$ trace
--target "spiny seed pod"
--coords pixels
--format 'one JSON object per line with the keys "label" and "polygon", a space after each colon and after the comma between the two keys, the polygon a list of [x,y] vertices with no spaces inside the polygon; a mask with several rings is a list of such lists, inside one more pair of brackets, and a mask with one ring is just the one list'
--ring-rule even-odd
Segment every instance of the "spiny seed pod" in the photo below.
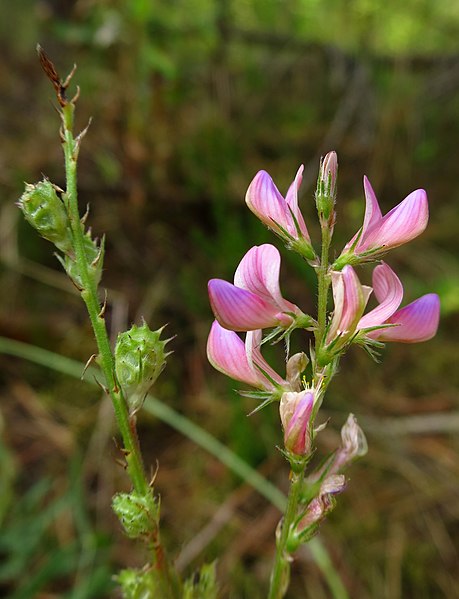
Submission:
{"label": "spiny seed pod", "polygon": [[[88,264],[89,273],[94,277],[95,284],[98,285],[100,281],[102,273],[105,244],[105,236],[100,241],[92,238],[90,229],[88,229],[83,238],[86,257]],[[84,288],[80,274],[78,265],[73,255],[67,255],[63,258],[57,256],[68,275],[79,289]]]}
{"label": "spiny seed pod", "polygon": [[131,414],[140,409],[147,393],[158,377],[166,364],[166,357],[170,354],[165,352],[165,347],[168,341],[159,339],[164,327],[156,331],[151,331],[146,323],[139,327],[135,325],[128,331],[119,334],[117,340],[115,348],[115,371],[119,383],[127,400]]}
{"label": "spiny seed pod", "polygon": [[131,538],[135,538],[148,535],[154,530],[157,525],[159,514],[159,505],[153,496],[152,492],[145,495],[133,491],[130,493],[119,493],[114,496],[112,502],[112,508],[119,519],[127,535]]}
{"label": "spiny seed pod", "polygon": [[123,569],[115,578],[116,582],[120,585],[124,599],[147,599],[158,596],[158,587],[161,588],[157,583],[157,578],[158,576],[154,570],[148,570],[144,571],[136,569]]}
{"label": "spiny seed pod", "polygon": [[18,205],[24,214],[27,221],[38,231],[41,236],[55,244],[57,248],[66,253],[71,252],[71,239],[69,218],[63,202],[58,196],[55,188],[51,182],[46,179],[34,185],[26,184],[25,191],[19,200]]}

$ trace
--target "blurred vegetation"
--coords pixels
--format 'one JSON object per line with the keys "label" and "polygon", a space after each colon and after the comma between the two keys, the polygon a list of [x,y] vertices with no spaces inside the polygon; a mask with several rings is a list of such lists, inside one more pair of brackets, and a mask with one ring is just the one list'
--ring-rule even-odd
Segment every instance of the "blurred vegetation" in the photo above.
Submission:
{"label": "blurred vegetation", "polygon": [[[274,240],[245,208],[244,193],[256,170],[267,169],[284,191],[302,161],[306,166],[301,202],[312,236],[317,233],[312,195],[320,154],[335,148],[340,160],[340,188],[335,246],[338,251],[360,225],[363,211],[362,174],[368,174],[386,211],[417,187],[427,188],[432,219],[424,236],[387,256],[404,281],[406,303],[429,290],[441,294],[443,317],[438,337],[424,345],[387,347],[381,365],[372,364],[357,348],[344,360],[323,412],[332,421],[322,436],[319,454],[336,447],[340,426],[351,410],[367,430],[371,453],[351,471],[348,488],[321,535],[353,599],[457,597],[459,462],[458,458],[459,202],[456,179],[459,126],[459,3],[430,0],[145,0],[20,0],[0,4],[0,143],[1,266],[0,334],[86,361],[94,346],[83,308],[47,245],[22,221],[15,205],[25,182],[38,181],[43,173],[63,185],[63,172],[52,93],[35,56],[38,40],[63,72],[78,63],[76,79],[82,91],[77,111],[81,129],[94,117],[81,153],[79,178],[81,207],[90,202],[93,231],[108,234],[105,284],[109,289],[111,335],[144,317],[154,328],[168,322],[175,350],[154,394],[211,432],[283,489],[287,468],[274,446],[280,442],[278,416],[273,408],[246,419],[253,405],[234,394],[234,385],[208,366],[204,348],[211,319],[205,288],[209,277],[231,278],[239,259],[251,245]],[[110,496],[127,484],[112,442],[111,408],[97,391],[50,370],[2,355],[0,419],[0,592],[13,599],[60,597],[82,598],[115,596],[111,576],[116,569],[141,563],[109,512]],[[141,417],[140,432],[147,462],[160,464],[157,483],[163,498],[164,530],[169,545],[185,570],[224,554],[218,566],[223,596],[235,599],[264,597],[278,511],[188,440],[146,414]],[[310,311],[316,296],[310,271],[284,251],[282,284],[286,296]],[[328,598],[327,584],[307,553],[297,559],[289,597]],[[270,358],[282,370],[282,348],[274,347]]]}

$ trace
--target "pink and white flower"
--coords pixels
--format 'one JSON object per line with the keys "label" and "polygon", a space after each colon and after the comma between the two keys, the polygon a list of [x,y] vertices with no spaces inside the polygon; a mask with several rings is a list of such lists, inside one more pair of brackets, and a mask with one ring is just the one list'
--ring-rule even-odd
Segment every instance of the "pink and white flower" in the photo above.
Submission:
{"label": "pink and white flower", "polygon": [[277,385],[289,389],[289,383],[277,374],[269,365],[263,357],[260,350],[262,335],[262,330],[248,331],[244,343],[237,333],[224,328],[216,320],[212,325],[207,344],[207,356],[212,366],[224,374],[236,380],[265,391],[274,391]]}
{"label": "pink and white flower", "polygon": [[387,264],[382,263],[373,270],[373,288],[376,298],[379,302],[378,306],[360,319],[357,329],[371,329],[380,325],[394,325],[394,326],[371,330],[366,333],[368,337],[380,341],[395,341],[407,343],[423,342],[430,339],[436,334],[439,322],[440,310],[440,301],[437,294],[426,294],[401,309],[397,309],[403,299],[403,286],[394,271]]}
{"label": "pink and white flower", "polygon": [[383,216],[373,189],[368,179],[364,176],[364,186],[366,205],[363,225],[361,229],[344,248],[343,255],[350,252],[354,255],[363,257],[367,255],[373,258],[390,249],[401,245],[415,238],[425,230],[428,222],[428,204],[426,192],[422,189],[415,190],[407,196],[404,200]]}
{"label": "pink and white flower", "polygon": [[307,257],[313,258],[314,254],[309,234],[303,217],[298,205],[298,191],[302,181],[304,166],[300,165],[294,180],[290,186],[285,197],[282,196],[269,174],[263,170],[259,171],[251,182],[246,194],[246,203],[249,208],[263,223],[277,234],[285,241],[290,244],[294,243],[298,247],[302,247]]}
{"label": "pink and white flower", "polygon": [[301,310],[295,305],[282,297],[279,284],[280,262],[280,255],[277,249],[268,243],[263,245],[252,247],[242,259],[236,271],[233,284],[220,279],[213,279],[209,281],[208,286],[209,296],[212,309],[216,318],[223,327],[235,331],[248,331],[279,326],[287,328],[292,324],[295,317],[302,315]]}
{"label": "pink and white flower", "polygon": [[287,450],[297,455],[303,456],[308,455],[311,449],[312,437],[312,427],[311,418],[314,405],[314,394],[309,390],[304,390],[300,392],[286,392],[282,395],[279,408],[281,420],[284,432],[284,444]]}

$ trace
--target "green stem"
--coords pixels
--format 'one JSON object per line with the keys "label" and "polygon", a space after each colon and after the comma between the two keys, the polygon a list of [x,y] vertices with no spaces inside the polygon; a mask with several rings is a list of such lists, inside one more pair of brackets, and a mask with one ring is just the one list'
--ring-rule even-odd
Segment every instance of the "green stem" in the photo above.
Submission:
{"label": "green stem", "polygon": [[304,477],[304,468],[299,472],[291,472],[291,484],[284,516],[281,522],[281,532],[276,544],[276,555],[273,570],[272,570],[270,587],[268,599],[282,599],[288,587],[290,572],[290,556],[286,548],[287,543],[290,530],[297,513],[299,499]]}
{"label": "green stem", "polygon": [[331,239],[331,231],[328,225],[326,224],[321,226],[322,232],[322,239],[321,260],[319,268],[317,269],[318,283],[318,325],[316,333],[316,349],[318,349],[322,343],[325,332],[327,309],[328,291],[330,282],[329,273],[329,250]]}
{"label": "green stem", "polygon": [[128,408],[115,377],[114,361],[98,296],[96,282],[88,266],[88,261],[84,247],[84,231],[80,221],[77,194],[77,168],[78,146],[72,134],[74,106],[71,102],[63,108],[65,170],[66,174],[66,197],[70,220],[75,254],[75,259],[82,285],[81,295],[86,305],[94,333],[99,353],[100,365],[104,374],[108,392],[112,400],[117,423],[123,440],[124,448],[126,452],[127,470],[136,491],[140,493],[148,492],[148,484],[137,440],[130,426]]}
{"label": "green stem", "polygon": [[[63,145],[65,160],[66,184],[66,200],[72,234],[75,259],[82,287],[81,295],[86,305],[98,348],[99,355],[98,360],[105,378],[106,389],[112,401],[116,420],[123,442],[127,471],[135,490],[140,494],[145,495],[151,491],[142,458],[134,421],[130,416],[126,400],[116,379],[114,358],[106,328],[101,305],[98,297],[97,282],[91,269],[85,249],[84,229],[81,223],[78,205],[77,188],[77,162],[79,146],[79,140],[75,140],[73,133],[74,104],[70,101],[62,108],[63,134],[64,138]],[[152,532],[155,549],[154,566],[163,578],[161,582],[169,597],[179,597],[178,582],[166,557],[160,542],[159,528]]]}

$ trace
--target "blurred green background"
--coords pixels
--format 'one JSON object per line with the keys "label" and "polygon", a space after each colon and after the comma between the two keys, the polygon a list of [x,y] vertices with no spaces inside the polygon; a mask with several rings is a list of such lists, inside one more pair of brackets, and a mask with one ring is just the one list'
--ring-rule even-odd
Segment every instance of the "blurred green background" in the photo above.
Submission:
{"label": "blurred green background", "polygon": [[[85,362],[95,349],[83,305],[52,254],[52,248],[23,221],[15,205],[25,182],[36,182],[43,173],[63,187],[63,167],[52,88],[40,69],[34,47],[39,41],[63,75],[75,62],[81,93],[76,120],[81,129],[93,118],[82,148],[79,173],[81,207],[91,203],[90,221],[95,235],[108,235],[104,282],[109,291],[109,325],[112,337],[143,316],[152,328],[167,323],[175,351],[154,390],[157,397],[209,431],[282,489],[287,489],[287,465],[274,447],[282,442],[275,406],[247,419],[253,404],[234,393],[235,384],[209,367],[204,351],[211,318],[205,286],[209,277],[231,278],[238,261],[251,245],[276,241],[246,208],[243,199],[248,184],[259,169],[267,169],[284,192],[301,162],[306,166],[300,202],[312,236],[318,240],[314,214],[313,191],[320,156],[333,148],[340,156],[338,222],[334,240],[336,254],[361,224],[364,207],[361,176],[369,175],[385,213],[415,188],[424,187],[430,196],[431,220],[425,235],[386,257],[404,281],[406,303],[431,290],[442,296],[442,322],[436,339],[424,344],[387,346],[381,364],[374,364],[356,347],[346,356],[325,402],[323,419],[332,419],[319,441],[318,456],[337,447],[340,427],[351,410],[367,432],[370,454],[349,472],[349,485],[319,535],[352,598],[379,599],[458,597],[459,477],[458,443],[459,195],[456,184],[459,129],[459,2],[451,0],[92,0],[21,0],[0,3],[0,234],[1,256],[0,334]],[[14,599],[116,597],[111,575],[122,566],[142,564],[145,557],[123,538],[108,505],[113,491],[128,487],[124,472],[116,463],[111,408],[95,388],[28,361],[2,355],[0,419],[0,594]],[[159,420],[142,413],[139,428],[147,463],[158,464],[157,487],[162,497],[164,537],[185,572],[218,556],[223,598],[264,598],[279,512],[211,456]],[[314,278],[305,265],[283,251],[283,294],[307,311],[314,309]],[[331,597],[327,583],[307,550],[295,562],[289,599]],[[282,373],[282,347],[267,352]],[[300,336],[294,342],[294,350],[306,342]]]}

